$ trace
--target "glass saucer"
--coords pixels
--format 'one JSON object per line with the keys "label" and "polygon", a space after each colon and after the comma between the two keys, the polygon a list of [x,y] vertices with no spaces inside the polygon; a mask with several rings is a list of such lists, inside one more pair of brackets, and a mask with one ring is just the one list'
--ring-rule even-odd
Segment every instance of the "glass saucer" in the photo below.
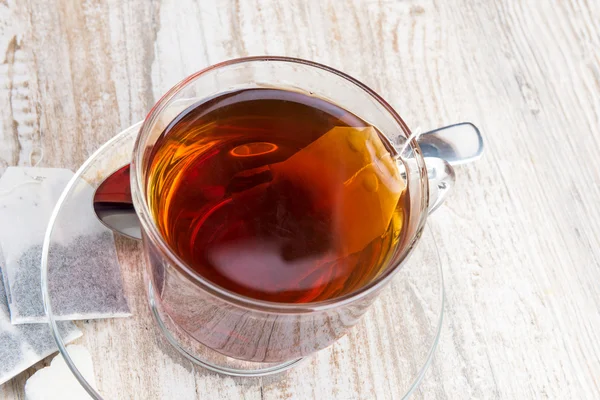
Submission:
{"label": "glass saucer", "polygon": [[[85,335],[78,342],[91,352],[95,373],[95,383],[88,382],[80,372],[80,366],[69,356],[52,312],[53,296],[48,287],[47,274],[51,267],[49,253],[53,243],[61,241],[58,227],[74,223],[69,218],[69,204],[77,204],[77,196],[87,188],[96,189],[105,178],[129,162],[141,122],[120,133],[97,150],[80,168],[64,190],[52,214],[45,238],[42,257],[42,290],[49,321],[60,351],[74,375],[94,399],[113,399],[133,396],[145,399],[197,397],[197,387],[216,377],[207,370],[223,374],[248,378],[235,383],[247,389],[254,386],[267,390],[272,382],[261,378],[267,375],[278,374],[278,379],[313,385],[331,393],[348,391],[348,376],[353,375],[360,385],[371,385],[375,394],[383,386],[392,392],[393,398],[407,397],[418,386],[430,362],[437,344],[442,324],[444,298],[442,266],[430,225],[425,229],[419,244],[409,260],[396,274],[391,282],[361,321],[351,332],[333,345],[307,358],[276,364],[246,362],[223,356],[197,343],[190,343],[168,333],[165,324],[144,287],[144,265],[140,242],[115,235],[125,293],[132,313],[131,317],[76,322]],[[94,212],[90,203],[89,212]]]}

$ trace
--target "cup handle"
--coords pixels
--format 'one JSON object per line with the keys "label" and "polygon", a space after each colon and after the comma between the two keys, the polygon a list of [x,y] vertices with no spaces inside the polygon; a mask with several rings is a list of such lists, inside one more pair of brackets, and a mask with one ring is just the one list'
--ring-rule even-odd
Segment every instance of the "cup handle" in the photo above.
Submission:
{"label": "cup handle", "polygon": [[438,208],[443,202],[452,189],[455,183],[455,173],[453,168],[447,160],[435,157],[426,157],[424,158],[427,169],[429,184],[429,198],[428,213],[430,214]]}
{"label": "cup handle", "polygon": [[470,122],[463,122],[427,132],[419,136],[417,140],[422,151],[427,169],[429,182],[429,203],[428,212],[432,213],[441,205],[454,185],[455,181],[455,173],[452,165],[456,165],[473,162],[480,158],[484,148],[482,136],[478,128]]}

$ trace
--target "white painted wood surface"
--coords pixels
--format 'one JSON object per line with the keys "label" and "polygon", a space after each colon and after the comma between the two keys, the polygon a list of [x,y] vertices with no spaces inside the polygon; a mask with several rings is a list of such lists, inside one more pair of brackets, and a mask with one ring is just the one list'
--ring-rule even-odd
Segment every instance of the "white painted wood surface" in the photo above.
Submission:
{"label": "white painted wood surface", "polygon": [[[156,99],[182,77],[215,62],[246,55],[273,54],[308,58],[336,67],[362,80],[385,97],[411,126],[426,129],[465,120],[477,123],[486,137],[487,153],[477,165],[458,168],[456,192],[434,216],[435,234],[444,258],[447,298],[445,323],[437,354],[415,398],[557,398],[600,399],[600,185],[600,2],[593,0],[495,0],[478,2],[463,0],[264,1],[118,0],[4,0],[0,2],[0,173],[8,166],[36,163],[43,151],[41,166],[77,168],[92,151],[120,130],[143,118]],[[178,381],[186,371],[181,367],[164,376],[163,395],[220,399],[397,398],[393,386],[376,384],[387,371],[373,371],[371,375],[345,377],[342,382],[327,381],[328,371],[309,366],[282,380],[244,381],[204,373],[196,378],[194,394],[182,391]],[[23,384],[33,368],[0,388],[0,399],[23,398]],[[329,355],[329,370],[352,362],[351,354]],[[135,398],[136,393],[120,393],[122,399]],[[119,243],[122,251],[132,244]]]}

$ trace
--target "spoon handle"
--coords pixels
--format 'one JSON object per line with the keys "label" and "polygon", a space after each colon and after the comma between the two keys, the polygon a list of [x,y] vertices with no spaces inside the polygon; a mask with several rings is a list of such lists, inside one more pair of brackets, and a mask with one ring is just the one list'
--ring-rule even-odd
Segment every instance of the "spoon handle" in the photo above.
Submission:
{"label": "spoon handle", "polygon": [[478,128],[470,122],[464,122],[440,128],[424,133],[417,139],[424,157],[433,157],[442,159],[446,161],[451,165],[458,165],[473,162],[480,158],[483,152],[484,146],[482,136]]}

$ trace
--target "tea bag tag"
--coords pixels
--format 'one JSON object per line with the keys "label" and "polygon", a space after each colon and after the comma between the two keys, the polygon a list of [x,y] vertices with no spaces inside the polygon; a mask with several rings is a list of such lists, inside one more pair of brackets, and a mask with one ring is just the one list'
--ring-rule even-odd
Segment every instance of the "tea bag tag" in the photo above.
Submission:
{"label": "tea bag tag", "polygon": [[[77,380],[61,355],[57,355],[51,362],[49,366],[36,371],[27,381],[25,385],[25,392],[27,400],[77,400],[90,398],[83,386]],[[92,358],[90,353],[84,346],[78,345],[68,345],[66,349],[71,359],[78,369],[80,373],[89,384],[96,390],[96,384]]]}
{"label": "tea bag tag", "polygon": [[[92,207],[93,188],[82,180],[78,185],[74,201],[66,204],[64,210],[69,216],[69,223],[55,228],[49,254],[48,284],[53,303],[53,310],[57,319],[87,319],[130,315],[123,292],[119,266],[111,232],[95,219]],[[73,174],[70,170],[54,168],[31,168],[9,167],[0,178],[0,245],[3,249],[5,261],[4,276],[9,303],[12,324],[45,322],[46,318],[42,298],[40,275],[42,247],[47,226],[56,203]]]}

